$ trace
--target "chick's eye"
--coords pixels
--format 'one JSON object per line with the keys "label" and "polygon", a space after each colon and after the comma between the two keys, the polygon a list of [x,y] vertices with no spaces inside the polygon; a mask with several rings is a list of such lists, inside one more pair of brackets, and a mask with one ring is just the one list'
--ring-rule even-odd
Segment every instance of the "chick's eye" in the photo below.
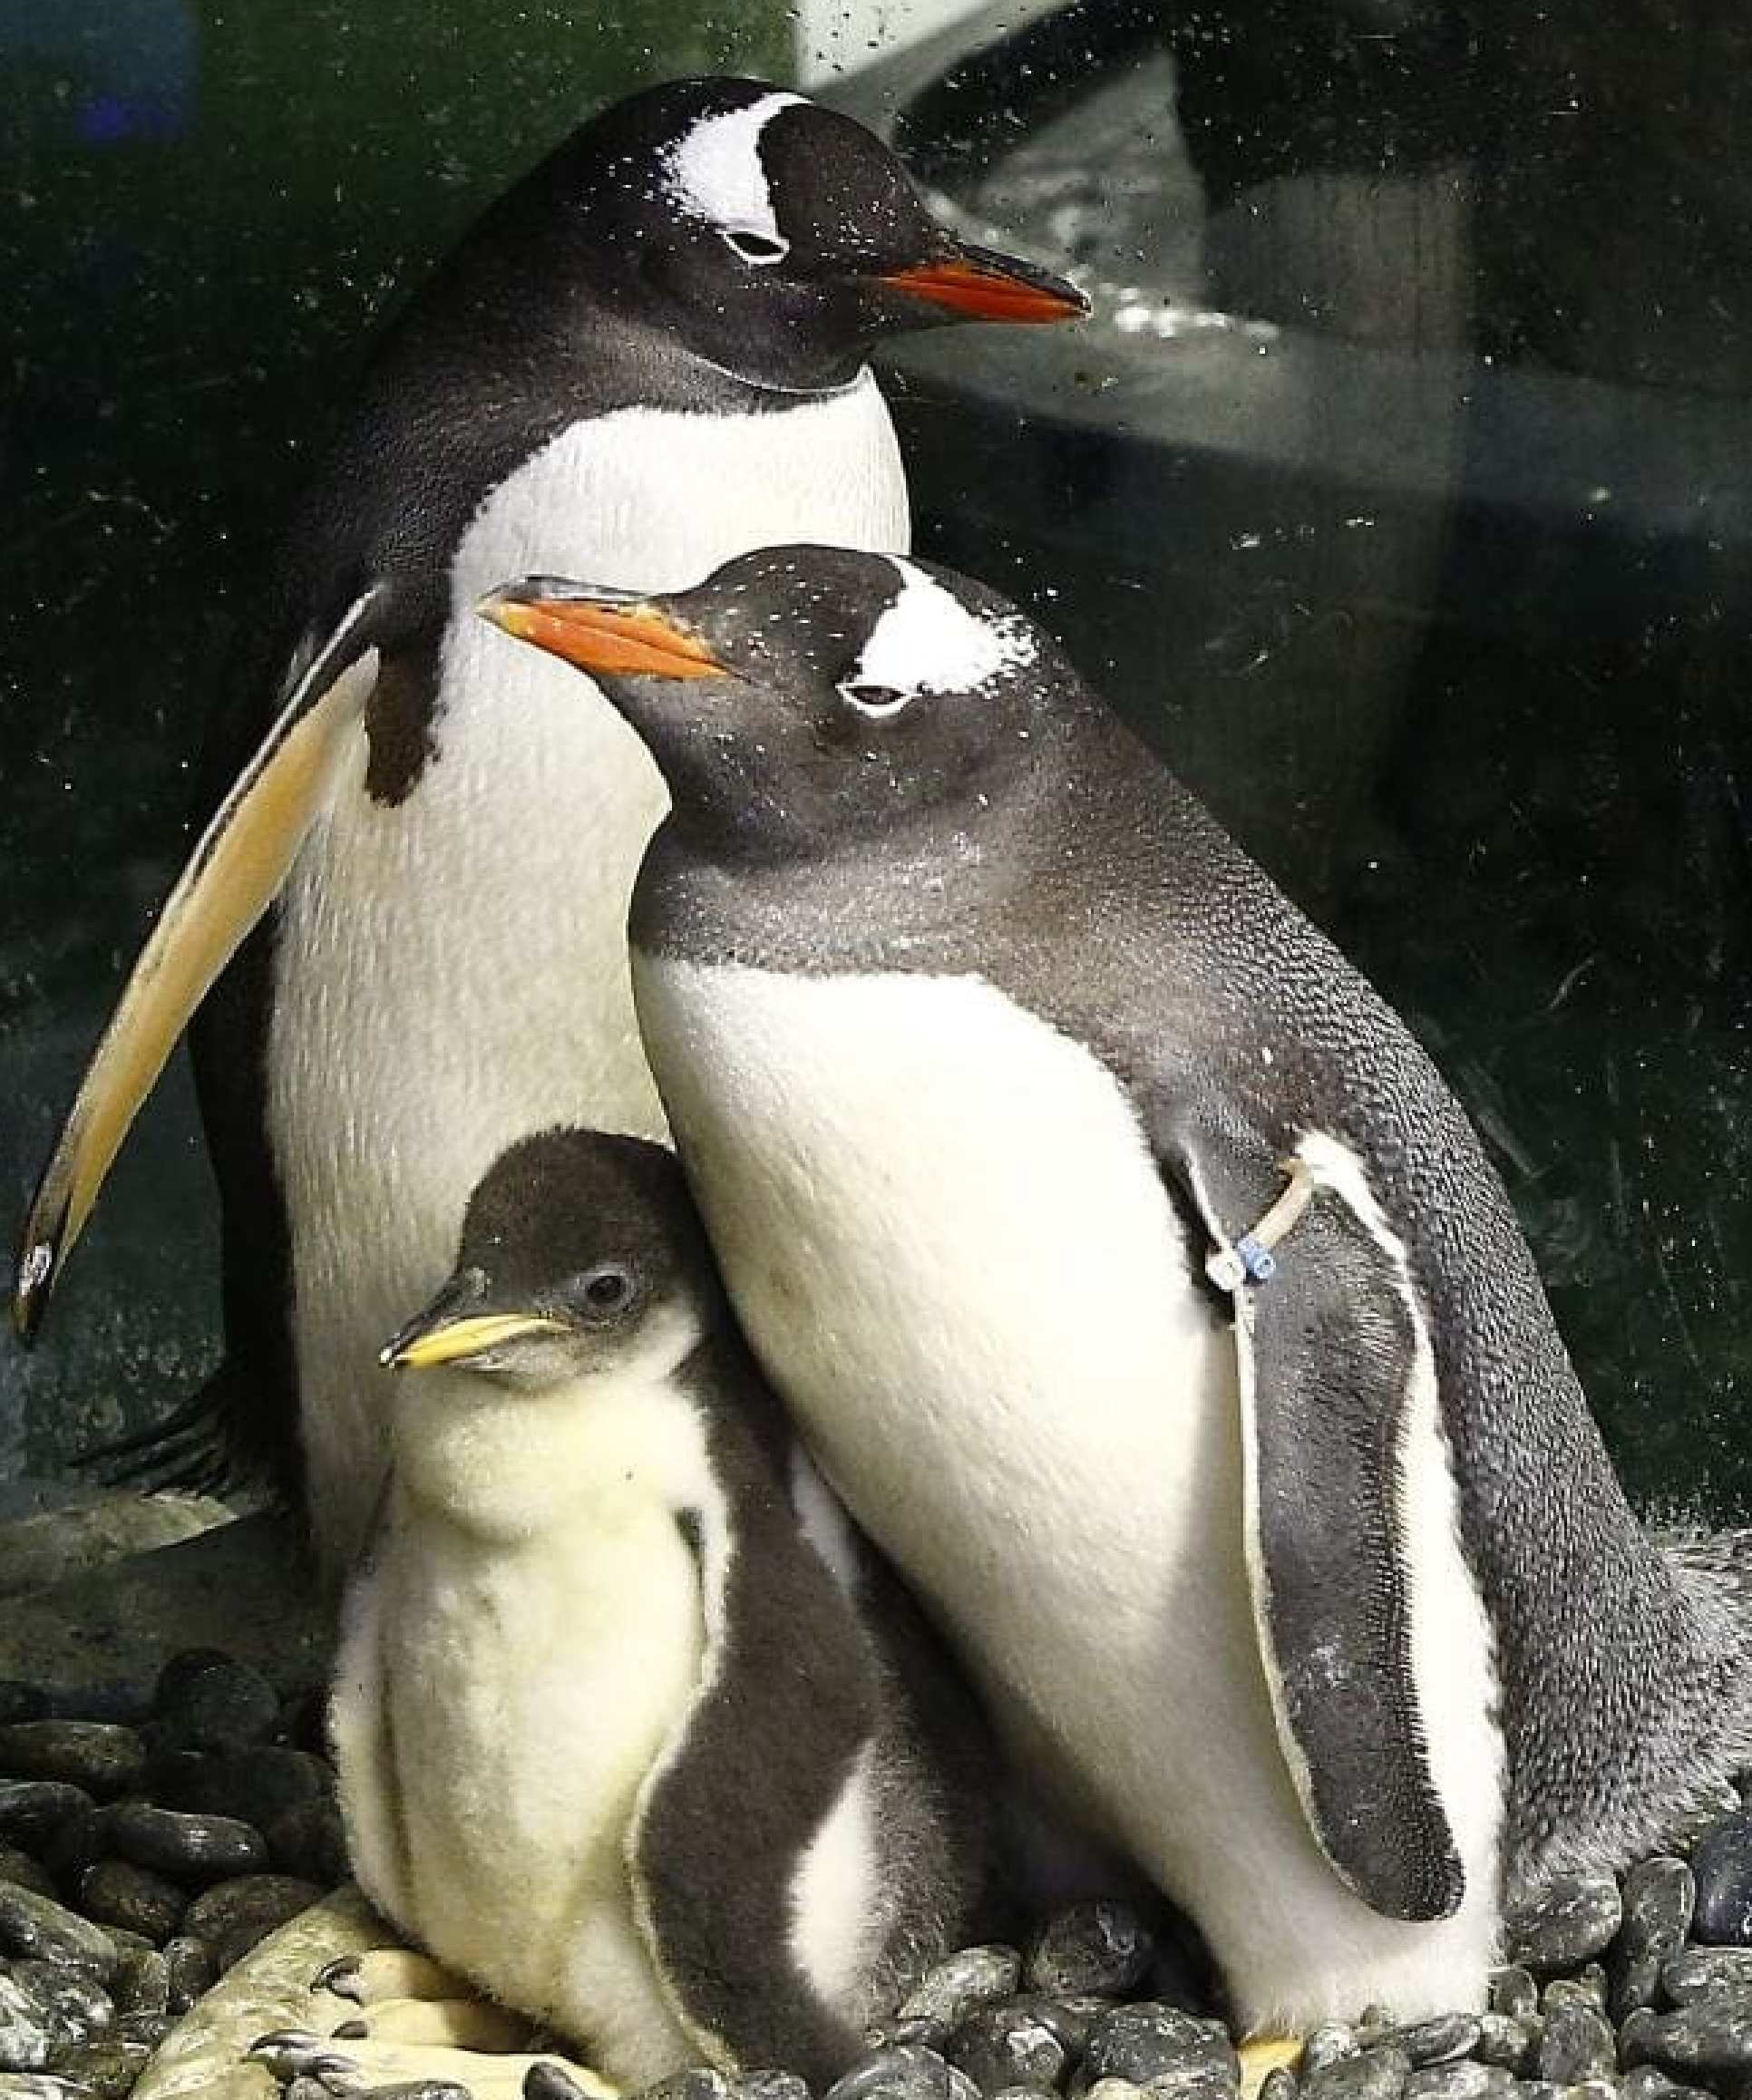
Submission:
{"label": "chick's eye", "polygon": [[749,263],[758,266],[769,266],[779,262],[789,253],[790,244],[784,238],[767,234],[757,229],[743,228],[722,228],[722,237],[734,252]]}
{"label": "chick's eye", "polygon": [[914,696],[912,693],[883,685],[857,680],[840,681],[837,687],[840,696],[866,717],[880,718],[898,714]]}
{"label": "chick's eye", "polygon": [[600,1312],[615,1311],[626,1306],[634,1295],[634,1280],[629,1271],[617,1264],[600,1264],[584,1272],[578,1279],[575,1287],[578,1295],[589,1308]]}

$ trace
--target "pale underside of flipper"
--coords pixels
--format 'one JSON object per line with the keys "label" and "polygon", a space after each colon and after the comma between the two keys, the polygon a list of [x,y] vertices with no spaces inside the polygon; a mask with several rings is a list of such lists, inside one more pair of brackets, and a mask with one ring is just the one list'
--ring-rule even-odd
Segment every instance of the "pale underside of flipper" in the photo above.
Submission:
{"label": "pale underside of flipper", "polygon": [[376,680],[379,651],[360,641],[379,594],[362,595],[304,670],[268,732],[227,794],[179,876],[98,1045],[35,1191],[22,1234],[13,1298],[14,1325],[26,1341],[34,1335],[67,1258],[78,1240],[128,1131],[200,1001],[277,896],[307,831],[326,801],[349,731],[360,722]]}

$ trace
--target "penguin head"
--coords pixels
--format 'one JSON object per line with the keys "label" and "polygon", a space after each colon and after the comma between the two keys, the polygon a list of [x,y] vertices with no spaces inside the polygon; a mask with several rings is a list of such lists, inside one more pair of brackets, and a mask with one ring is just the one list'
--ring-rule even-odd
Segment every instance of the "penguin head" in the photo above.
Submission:
{"label": "penguin head", "polygon": [[895,155],[855,120],[763,83],[710,76],[673,81],[618,102],[575,135],[494,215],[500,233],[560,241],[540,275],[562,287],[575,279],[634,327],[655,327],[715,365],[756,384],[809,392],[850,381],[881,336],[958,319],[1053,320],[1086,313],[1088,301],[1068,283],[1030,264],[959,243],[931,217]]}
{"label": "penguin head", "polygon": [[673,792],[675,828],[710,857],[745,860],[827,857],[861,841],[879,841],[891,855],[910,825],[974,853],[988,830],[1033,809],[1063,774],[1074,726],[1091,702],[1055,643],[1007,600],[965,577],[917,560],[832,548],[797,546],[763,549],[730,561],[698,588],[648,598],[539,578],[502,588],[480,606],[484,617],[587,671],[650,748]]}
{"label": "penguin head", "polygon": [[662,1377],[682,1362],[716,1315],[717,1292],[711,1258],[676,1160],[662,1147],[630,1137],[560,1127],[519,1141],[495,1161],[469,1198],[455,1269],[432,1302],[394,1337],[380,1354],[383,1363],[411,1373],[446,1366],[532,1393],[599,1376]]}

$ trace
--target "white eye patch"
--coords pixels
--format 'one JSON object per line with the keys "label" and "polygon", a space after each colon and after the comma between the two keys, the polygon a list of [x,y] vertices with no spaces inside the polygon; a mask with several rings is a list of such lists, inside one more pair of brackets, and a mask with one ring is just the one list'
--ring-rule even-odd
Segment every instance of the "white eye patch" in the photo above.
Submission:
{"label": "white eye patch", "polygon": [[774,91],[746,106],[698,120],[668,151],[664,161],[664,186],[676,206],[696,219],[784,247],[787,245],[777,225],[771,190],[759,158],[759,140],[767,123],[784,108],[803,102],[803,96]]}
{"label": "white eye patch", "polygon": [[904,581],[901,593],[872,627],[854,670],[838,685],[842,699],[872,720],[891,717],[923,693],[978,691],[1008,668],[1033,661],[1035,642],[1018,618],[970,613],[952,594],[910,563],[896,559],[892,564]]}

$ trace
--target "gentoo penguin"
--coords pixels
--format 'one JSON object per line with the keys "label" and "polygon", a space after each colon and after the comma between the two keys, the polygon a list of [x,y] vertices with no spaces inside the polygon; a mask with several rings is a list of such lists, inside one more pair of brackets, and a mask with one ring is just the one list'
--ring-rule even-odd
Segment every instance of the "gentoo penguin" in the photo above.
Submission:
{"label": "gentoo penguin", "polygon": [[534,578],[482,608],[499,625],[594,673],[661,765],[676,802],[638,879],[632,925],[638,1013],[672,1126],[745,1330],[840,1495],[949,1630],[1019,1757],[1100,1826],[1202,1927],[1246,2028],[1261,2034],[1384,2003],[1406,2017],[1482,2001],[1504,1895],[1562,1864],[1636,1857],[1752,1749],[1752,1643],[1724,1560],[1665,1555],[1644,1536],[1617,1485],[1504,1194],[1455,1098],[1395,1015],[1086,688],[1051,640],[988,589],[902,559],[793,546],[734,560],[700,588],[641,601]]}
{"label": "gentoo penguin", "polygon": [[347,1587],[329,1716],[343,1812],[356,1877],[373,1902],[453,1970],[576,2043],[609,2080],[633,2090],[686,2066],[782,2066],[829,2082],[855,2055],[861,2027],[969,1934],[984,1895],[988,1750],[978,1716],[901,1589],[866,1550],[822,1483],[735,1330],[675,1155],[637,1138],[559,1128],[516,1142],[492,1165],[469,1201],[454,1273],[382,1354],[400,1373],[392,1399],[390,1480],[371,1543]]}
{"label": "gentoo penguin", "polygon": [[[692,78],[642,92],[587,124],[483,218],[394,328],[291,537],[277,597],[238,677],[247,713],[233,755],[255,746],[171,897],[70,1114],[25,1225],[14,1311],[31,1330],[130,1121],[194,1006],[272,899],[274,908],[207,1000],[194,1034],[198,1082],[223,1207],[227,1362],[205,1398],[223,1407],[234,1450],[294,1474],[299,1422],[315,1541],[332,1572],[356,1547],[377,1492],[385,1385],[372,1365],[381,1336],[443,1277],[469,1189],[511,1139],[562,1119],[655,1135],[663,1121],[638,1045],[627,977],[624,913],[640,851],[666,802],[658,773],[609,707],[579,708],[572,681],[472,617],[474,599],[506,573],[540,564],[659,589],[693,582],[735,551],[800,534],[902,549],[910,538],[905,483],[890,418],[864,359],[881,336],[965,316],[1043,321],[1083,311],[1080,293],[1027,265],[959,245],[934,222],[891,152],[854,121],[754,81]],[[186,1437],[198,1457],[209,1449],[198,1405]]]}

